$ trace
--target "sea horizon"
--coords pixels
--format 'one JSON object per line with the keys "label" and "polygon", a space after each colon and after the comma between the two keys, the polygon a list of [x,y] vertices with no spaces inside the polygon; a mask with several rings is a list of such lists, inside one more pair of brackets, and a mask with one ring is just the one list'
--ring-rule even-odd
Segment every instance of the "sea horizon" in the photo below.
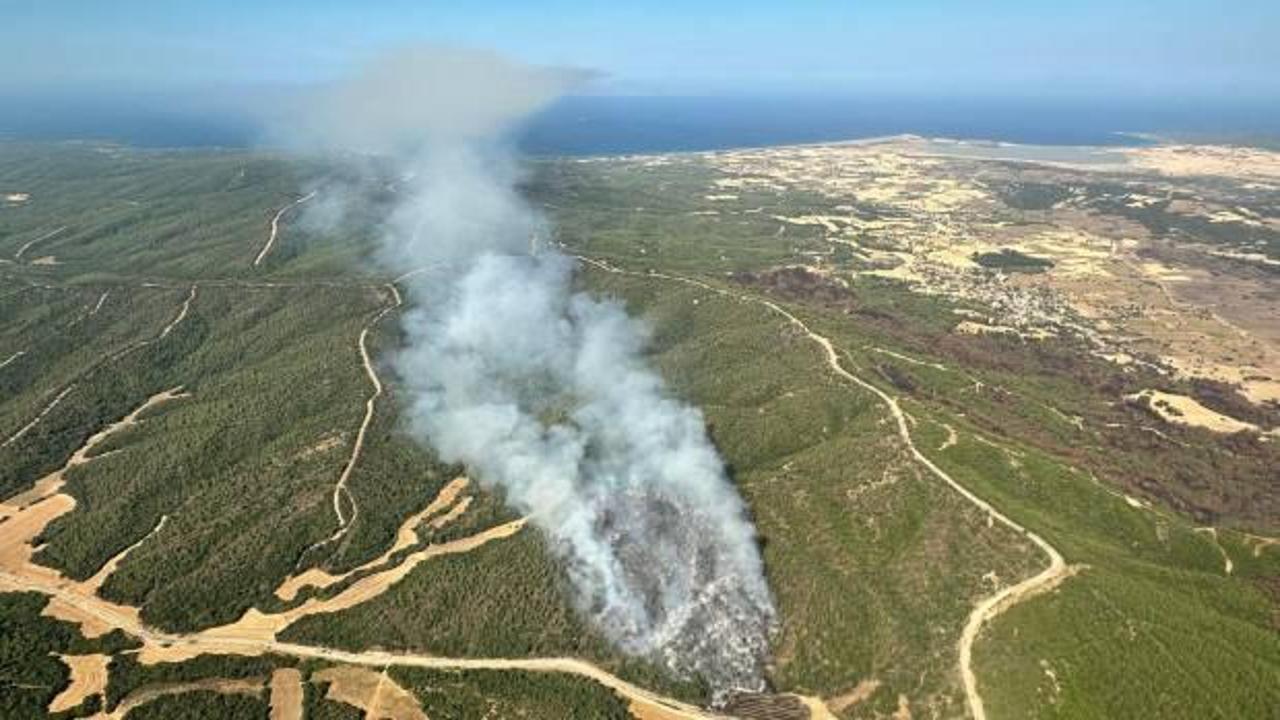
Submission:
{"label": "sea horizon", "polygon": [[[1261,100],[1225,105],[1173,100],[1078,100],[777,96],[571,96],[558,101],[515,130],[513,140],[525,154],[537,156],[596,156],[709,151],[856,141],[907,135],[968,141],[1053,146],[1138,146],[1165,139],[1276,146],[1280,141],[1280,103]],[[260,117],[250,113],[155,95],[151,96],[64,100],[55,96],[6,99],[0,106],[0,141],[100,141],[144,148],[277,148]]]}

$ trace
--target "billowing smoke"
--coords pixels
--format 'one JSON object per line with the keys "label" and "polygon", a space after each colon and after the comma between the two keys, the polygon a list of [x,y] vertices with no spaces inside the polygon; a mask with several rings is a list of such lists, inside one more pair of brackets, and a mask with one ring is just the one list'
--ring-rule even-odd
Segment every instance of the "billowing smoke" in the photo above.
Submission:
{"label": "billowing smoke", "polygon": [[395,207],[386,224],[383,259],[401,273],[432,267],[410,286],[415,308],[404,315],[407,345],[397,357],[397,369],[412,396],[411,427],[447,461],[466,463],[482,482],[502,487],[508,502],[544,532],[566,563],[580,610],[625,652],[660,662],[679,674],[705,677],[719,699],[734,689],[761,690],[774,614],[752,525],[706,433],[702,413],[674,398],[642,358],[647,332],[615,301],[597,299],[573,289],[574,260],[545,248],[531,253],[531,238],[546,234],[545,219],[516,192],[521,168],[503,140],[514,124],[583,78],[579,72],[517,66],[483,53],[415,50],[380,62],[334,93],[313,114],[309,131],[334,148],[390,154],[398,162]]}

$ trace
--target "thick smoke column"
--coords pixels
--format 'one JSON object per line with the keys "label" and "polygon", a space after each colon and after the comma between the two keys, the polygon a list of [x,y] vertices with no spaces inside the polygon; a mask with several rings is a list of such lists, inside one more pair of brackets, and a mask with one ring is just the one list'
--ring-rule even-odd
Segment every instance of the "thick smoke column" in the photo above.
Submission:
{"label": "thick smoke column", "polygon": [[412,287],[417,309],[404,317],[408,345],[397,357],[397,369],[412,394],[411,427],[446,460],[471,466],[481,482],[499,485],[512,505],[546,534],[567,563],[580,610],[625,652],[659,660],[678,673],[704,675],[719,698],[735,688],[761,690],[774,612],[751,524],[707,435],[700,412],[674,399],[641,358],[646,333],[618,304],[572,291],[573,260],[553,252],[528,254],[529,242],[545,222],[517,193],[518,166],[500,140],[510,126],[581,79],[577,72],[516,66],[489,55],[468,52],[414,51],[383,61],[334,93],[312,115],[311,133],[335,148],[393,154],[400,166],[396,208],[388,222],[383,258],[401,272],[444,264]]}

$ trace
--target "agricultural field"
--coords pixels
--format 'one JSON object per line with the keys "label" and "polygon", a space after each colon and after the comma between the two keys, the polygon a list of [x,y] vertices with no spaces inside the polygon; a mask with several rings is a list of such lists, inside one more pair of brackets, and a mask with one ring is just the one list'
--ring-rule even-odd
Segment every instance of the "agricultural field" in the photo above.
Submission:
{"label": "agricultural field", "polygon": [[[437,282],[448,265],[398,275],[383,266],[374,240],[394,186],[322,162],[244,151],[145,151],[94,143],[0,144],[0,554],[0,714],[5,717],[778,718],[1272,717],[1280,702],[1280,234],[1280,159],[1264,150],[1206,146],[1042,150],[901,138],[884,142],[637,157],[533,160],[521,192],[546,214],[548,231],[530,243],[577,257],[576,287],[620,302],[648,328],[645,358],[677,397],[697,407],[756,528],[779,624],[770,642],[769,691],[714,707],[702,678],[670,676],[655,659],[625,655],[583,617],[551,542],[474,469],[444,462],[409,432],[407,382],[392,368],[415,285]],[[338,225],[316,216],[339,199],[348,206]]]}

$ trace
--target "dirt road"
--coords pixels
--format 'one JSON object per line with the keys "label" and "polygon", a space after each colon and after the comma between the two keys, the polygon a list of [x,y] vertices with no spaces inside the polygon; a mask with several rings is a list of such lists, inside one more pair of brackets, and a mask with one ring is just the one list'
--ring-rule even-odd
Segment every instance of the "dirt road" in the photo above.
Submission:
{"label": "dirt road", "polygon": [[103,292],[99,297],[94,307],[90,311],[86,317],[91,317],[97,314],[101,309],[110,294],[110,290]]}
{"label": "dirt road", "polygon": [[[627,682],[590,663],[576,658],[457,658],[379,651],[358,652],[276,641],[279,622],[261,613],[224,627],[187,635],[166,634],[143,625],[137,608],[121,606],[98,597],[93,588],[61,578],[58,572],[32,564],[29,544],[36,538],[20,532],[4,541],[6,545],[21,543],[16,553],[0,553],[6,560],[0,568],[0,591],[18,590],[45,593],[74,614],[111,628],[119,628],[145,643],[139,657],[162,662],[214,653],[250,655],[273,653],[374,668],[395,666],[453,670],[501,670],[566,673],[588,678],[618,693],[640,712],[651,711],[664,717],[707,720],[719,715],[661,696]],[[1053,547],[982,500],[937,467],[916,448],[904,413],[895,398],[844,369],[831,341],[770,300],[730,292],[691,278],[623,271],[584,257],[584,261],[611,272],[671,280],[694,285],[715,293],[761,304],[791,323],[822,348],[830,371],[879,397],[897,422],[898,434],[916,461],[994,519],[1026,536],[1049,556],[1049,566],[1037,575],[986,598],[972,610],[959,642],[960,668],[970,711],[975,718],[985,720],[985,713],[971,666],[972,646],[984,622],[1023,599],[1054,585],[1068,574],[1064,560]],[[353,451],[335,490],[335,510],[340,520],[339,538],[355,517],[345,517],[337,499],[359,456],[376,401],[384,390],[366,346],[369,329],[402,302],[398,291],[392,286],[394,302],[383,308],[362,331],[358,343],[364,368],[374,387]],[[350,607],[367,600],[368,591],[358,583],[333,598],[280,614],[305,615]],[[63,494],[38,499],[30,507],[67,497],[24,524],[13,517],[11,530],[20,525],[37,529],[74,507],[74,500]],[[108,435],[132,421],[149,405],[178,395],[175,391],[157,396],[119,423],[95,434],[64,468],[87,461],[89,450]],[[516,532],[520,527],[512,523],[461,540],[457,548],[427,550],[426,556],[466,550],[475,545]],[[195,293],[195,287],[180,313],[159,337],[163,337],[184,318]]]}
{"label": "dirt road", "polygon": [[[105,358],[106,361],[113,361],[164,339],[185,320],[197,295],[198,285],[193,284],[187,297],[172,320],[164,326],[155,338],[134,342],[112,353]],[[63,398],[75,388],[74,382],[65,388],[30,422],[1,443],[0,448],[6,447],[19,439],[33,428],[61,402]],[[20,351],[0,364],[1,368],[23,355],[26,351]],[[96,313],[106,299],[107,293],[103,293],[91,314]],[[101,365],[102,359],[92,365],[91,369]],[[396,299],[400,299],[397,292]]]}
{"label": "dirt road", "polygon": [[0,370],[7,366],[14,361],[26,354],[26,351],[17,351],[0,363]]}
{"label": "dirt road", "polygon": [[195,299],[197,294],[198,286],[193,284],[190,289],[189,295],[180,307],[178,314],[163,328],[156,341],[163,339],[169,335],[186,317],[190,309],[192,303]]}
{"label": "dirt road", "polygon": [[1224,567],[1224,574],[1229,575],[1233,574],[1234,564],[1230,556],[1220,542],[1218,535],[1217,528],[1209,526],[1207,527],[1198,527],[1194,531],[1208,535],[1211,541],[1223,559]]}
{"label": "dirt road", "polygon": [[641,273],[623,270],[594,259],[577,256],[580,260],[611,273],[665,279],[693,285],[724,296],[760,303],[785,319],[821,347],[828,366],[837,375],[874,394],[889,410],[897,425],[899,437],[917,462],[990,517],[1027,538],[1048,556],[1049,563],[1041,572],[1012,586],[1006,587],[979,602],[970,613],[958,643],[959,667],[970,712],[975,720],[986,720],[985,710],[972,666],[972,648],[982,626],[996,615],[1023,600],[1050,589],[1069,575],[1069,569],[1060,553],[1044,539],[1006,516],[958,482],[919,451],[911,436],[907,420],[896,399],[873,385],[847,371],[840,362],[839,355],[829,338],[816,333],[797,317],[772,301],[746,294],[737,294],[695,279],[657,273]]}
{"label": "dirt road", "polygon": [[[338,541],[347,533],[358,514],[358,506],[347,488],[349,479],[360,458],[368,429],[373,419],[376,403],[385,390],[378,375],[368,348],[367,340],[370,332],[385,315],[401,306],[402,298],[395,284],[388,284],[393,301],[384,307],[362,328],[357,344],[365,372],[374,390],[366,402],[364,414],[348,459],[334,488],[332,502],[338,526],[332,535],[307,549],[300,557],[305,558],[311,550]],[[343,509],[342,500],[344,496],[352,508],[349,518]]]}
{"label": "dirt road", "polygon": [[[37,539],[50,522],[75,509],[75,499],[61,491],[67,469],[92,461],[91,451],[114,433],[136,424],[145,411],[159,403],[182,397],[180,387],[153,396],[124,418],[92,435],[61,468],[37,483],[35,488],[0,504],[5,513],[5,534],[0,537],[0,592],[31,591],[53,598],[56,617],[80,624],[86,635],[97,636],[109,629],[120,629],[144,642],[138,656],[142,663],[176,662],[206,654],[235,654],[248,656],[275,653],[369,667],[405,666],[444,669],[479,669],[566,673],[587,677],[621,694],[625,700],[640,707],[660,709],[673,717],[692,719],[715,718],[714,714],[657,695],[626,682],[589,663],[571,658],[450,658],[408,653],[355,652],[276,641],[276,633],[303,616],[344,610],[368,601],[408,574],[418,564],[432,557],[469,551],[489,542],[510,536],[523,528],[524,520],[513,521],[454,541],[428,546],[408,556],[395,566],[367,576],[327,600],[312,598],[296,608],[268,615],[252,609],[235,623],[185,635],[167,633],[145,626],[138,608],[121,605],[97,596],[98,588],[130,548],[108,561],[98,573],[84,583],[67,579],[57,570],[36,564],[33,559]],[[464,482],[448,486],[431,506],[437,510],[454,501]],[[195,687],[173,686],[164,693],[189,691]],[[131,706],[150,700],[152,696],[135,698]]]}
{"label": "dirt road", "polygon": [[279,223],[286,212],[293,208],[306,202],[311,199],[316,195],[316,191],[312,191],[306,195],[283,207],[276,213],[271,222],[269,237],[252,264],[255,267],[259,266],[270,252],[277,238],[279,231]]}
{"label": "dirt road", "polygon": [[25,253],[33,246],[41,242],[52,238],[67,230],[67,226],[62,226],[30,241],[26,243],[18,249],[14,256],[14,261],[20,261]]}
{"label": "dirt road", "polygon": [[22,437],[33,428],[59,404],[65,396],[73,390],[76,385],[72,384],[63,389],[53,400],[40,411],[34,419],[14,433],[2,443],[0,443],[0,448],[6,447]]}
{"label": "dirt road", "polygon": [[142,662],[157,660],[147,650],[152,650],[166,661],[195,657],[206,654],[235,654],[251,656],[273,653],[345,664],[381,668],[392,666],[453,670],[512,670],[572,674],[590,679],[619,693],[625,700],[643,707],[652,706],[666,711],[670,716],[692,720],[712,720],[721,716],[684,703],[665,698],[627,682],[588,662],[573,658],[453,658],[418,654],[375,651],[354,652],[324,647],[282,642],[255,636],[254,632],[207,631],[190,635],[174,635],[151,629],[142,623],[135,609],[121,607],[93,595],[86,594],[74,584],[35,575],[19,576],[7,568],[0,571],[0,592],[17,591],[33,591],[52,597],[112,628],[117,628],[143,641]]}

